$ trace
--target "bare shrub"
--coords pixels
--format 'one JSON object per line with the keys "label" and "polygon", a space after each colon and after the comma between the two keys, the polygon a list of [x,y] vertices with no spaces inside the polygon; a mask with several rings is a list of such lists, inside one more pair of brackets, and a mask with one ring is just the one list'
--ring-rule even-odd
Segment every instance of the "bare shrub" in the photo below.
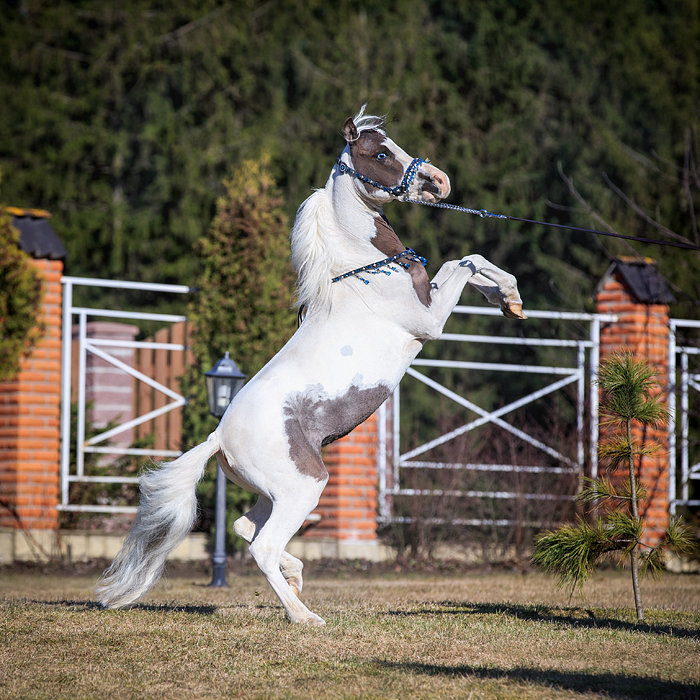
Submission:
{"label": "bare shrub", "polygon": [[[475,558],[483,562],[511,561],[521,566],[529,557],[534,534],[571,518],[575,513],[574,497],[578,491],[581,476],[576,469],[497,426],[487,425],[449,441],[420,458],[431,466],[401,467],[400,494],[392,496],[392,524],[386,529],[385,536],[397,550],[399,558],[405,561],[435,561],[438,555]],[[528,424],[522,411],[509,420],[513,425],[565,455],[575,454],[576,434],[553,412],[546,424]],[[447,433],[461,423],[463,417],[442,418],[440,432]]]}

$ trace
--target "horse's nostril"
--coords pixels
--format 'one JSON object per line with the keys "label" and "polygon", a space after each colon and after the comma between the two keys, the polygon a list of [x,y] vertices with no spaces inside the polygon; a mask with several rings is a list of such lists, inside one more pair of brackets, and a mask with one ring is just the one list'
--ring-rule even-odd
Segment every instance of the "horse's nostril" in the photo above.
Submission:
{"label": "horse's nostril", "polygon": [[[438,196],[441,192],[441,187],[434,185],[433,181],[429,181],[422,185],[422,190],[425,192],[429,192]],[[438,181],[438,185],[443,184]]]}

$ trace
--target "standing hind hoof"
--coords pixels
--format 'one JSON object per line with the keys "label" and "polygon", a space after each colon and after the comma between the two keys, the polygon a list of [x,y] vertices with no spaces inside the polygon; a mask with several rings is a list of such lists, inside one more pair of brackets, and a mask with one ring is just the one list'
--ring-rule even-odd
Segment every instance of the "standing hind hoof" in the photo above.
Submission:
{"label": "standing hind hoof", "polygon": [[319,616],[311,612],[310,611],[308,615],[293,621],[297,624],[301,624],[311,626],[325,626],[326,624],[325,620]]}

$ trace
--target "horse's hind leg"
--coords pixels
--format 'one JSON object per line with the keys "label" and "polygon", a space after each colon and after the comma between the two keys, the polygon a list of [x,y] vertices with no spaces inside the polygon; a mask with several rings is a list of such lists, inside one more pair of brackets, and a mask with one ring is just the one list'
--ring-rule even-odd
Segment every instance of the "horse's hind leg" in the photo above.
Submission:
{"label": "horse's hind leg", "polygon": [[268,520],[272,511],[272,502],[267,497],[260,495],[255,503],[246,514],[237,519],[233,525],[234,533],[240,537],[249,544],[251,544],[257,533]]}
{"label": "horse's hind leg", "polygon": [[[276,495],[269,517],[260,530],[256,533],[250,546],[250,552],[275,593],[284,607],[291,622],[318,625],[325,625],[324,620],[309,610],[299,599],[294,591],[297,576],[301,584],[301,568],[295,566],[295,560],[301,566],[301,562],[284,551],[290,539],[301,526],[308,515],[316,506],[326,480],[320,482],[310,477],[299,475],[294,484],[288,483],[284,493]],[[287,569],[288,581],[282,571],[282,568]]]}
{"label": "horse's hind leg", "polygon": [[[249,544],[253,542],[258,532],[268,520],[272,511],[272,502],[266,497],[261,495],[253,507],[244,515],[234,522],[233,529],[235,533]],[[302,572],[304,563],[284,550],[280,559],[280,571],[295,594],[299,596],[302,590],[303,584]]]}

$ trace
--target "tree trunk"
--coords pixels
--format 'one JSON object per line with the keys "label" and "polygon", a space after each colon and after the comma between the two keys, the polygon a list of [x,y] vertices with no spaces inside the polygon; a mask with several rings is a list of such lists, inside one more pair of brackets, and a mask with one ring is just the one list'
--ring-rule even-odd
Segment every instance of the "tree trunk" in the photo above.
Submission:
{"label": "tree trunk", "polygon": [[[642,605],[639,583],[639,542],[637,539],[634,544],[630,554],[631,568],[633,588],[636,612],[638,621],[644,621],[644,613]],[[632,514],[637,524],[639,523],[636,481],[634,469],[634,455],[632,447],[632,438],[631,419],[627,419],[627,439],[629,447],[629,454],[628,463],[630,483],[630,499]]]}

